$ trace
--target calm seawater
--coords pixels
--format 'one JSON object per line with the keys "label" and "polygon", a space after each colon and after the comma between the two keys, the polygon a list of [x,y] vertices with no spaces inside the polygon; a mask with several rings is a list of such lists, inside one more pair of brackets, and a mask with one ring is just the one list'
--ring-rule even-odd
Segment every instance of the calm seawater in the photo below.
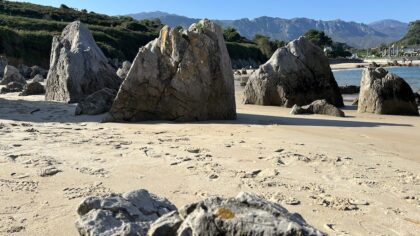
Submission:
{"label": "calm seawater", "polygon": [[[412,87],[413,91],[416,91],[420,89],[420,66],[414,66],[412,67],[393,67],[385,68],[389,71],[400,76],[402,78]],[[349,69],[347,70],[341,70],[333,71],[336,80],[339,86],[350,85],[355,85],[360,86],[360,82],[362,75],[362,69]]]}

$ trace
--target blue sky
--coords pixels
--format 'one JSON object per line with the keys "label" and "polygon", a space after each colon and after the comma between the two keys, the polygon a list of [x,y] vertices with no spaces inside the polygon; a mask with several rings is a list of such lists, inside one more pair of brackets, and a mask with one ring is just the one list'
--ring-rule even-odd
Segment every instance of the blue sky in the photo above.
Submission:
{"label": "blue sky", "polygon": [[384,0],[118,0],[29,0],[29,2],[53,6],[58,6],[63,3],[71,7],[113,15],[119,15],[149,11],[163,11],[196,18],[227,19],[252,18],[265,15],[269,16],[285,18],[304,17],[315,19],[330,20],[339,19],[367,23],[382,19],[394,19],[406,22],[412,21],[420,18],[420,0],[402,0],[398,1]]}

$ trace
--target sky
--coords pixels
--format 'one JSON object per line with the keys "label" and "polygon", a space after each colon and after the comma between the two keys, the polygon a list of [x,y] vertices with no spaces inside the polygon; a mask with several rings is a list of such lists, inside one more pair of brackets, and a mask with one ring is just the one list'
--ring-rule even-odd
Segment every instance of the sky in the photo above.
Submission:
{"label": "sky", "polygon": [[339,19],[347,21],[352,21],[364,23],[370,23],[378,20],[387,19],[394,19],[405,22],[413,21],[420,18],[420,0],[403,0],[399,1],[389,0],[23,0],[25,1],[45,5],[54,6],[58,6],[63,3],[70,7],[87,10],[110,15],[123,15],[133,13],[156,11],[162,11],[195,18],[205,18],[226,20],[230,19],[251,18],[255,18],[261,16],[266,16],[279,17],[288,19],[296,17],[303,17],[320,20],[332,20]]}

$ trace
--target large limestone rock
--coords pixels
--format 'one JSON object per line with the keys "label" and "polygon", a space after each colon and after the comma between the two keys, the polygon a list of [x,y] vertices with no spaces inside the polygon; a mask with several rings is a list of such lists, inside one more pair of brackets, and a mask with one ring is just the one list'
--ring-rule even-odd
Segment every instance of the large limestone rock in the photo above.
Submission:
{"label": "large limestone rock", "polygon": [[136,121],[153,120],[194,121],[230,119],[236,119],[236,114],[233,71],[221,28],[210,20],[204,20],[196,24],[193,24],[189,29],[182,32],[177,29],[172,29],[166,26],[161,30],[159,38],[153,41],[141,49],[135,59],[128,75],[124,81],[113,104],[108,121]]}
{"label": "large limestone rock", "polygon": [[361,83],[361,88],[359,97],[358,108],[358,113],[369,113],[395,115],[413,115],[418,116],[419,112],[412,89],[403,79],[396,75],[389,72],[382,68],[368,68],[363,71]]}
{"label": "large limestone rock", "polygon": [[339,107],[344,106],[342,97],[340,91],[330,68],[328,59],[323,53],[321,49],[302,37],[297,40],[292,41],[286,46],[277,50],[268,62],[260,67],[257,71],[252,74],[246,86],[244,94],[244,104],[270,105],[290,107],[296,104],[300,106],[307,104],[319,99],[326,99],[329,103]]}
{"label": "large limestone rock", "polygon": [[284,208],[279,205],[269,202],[251,194],[245,193],[240,193],[237,197],[228,199],[214,198],[207,199],[197,203],[188,205],[177,211],[168,214],[160,218],[152,224],[148,233],[149,236],[173,236],[196,235],[206,236],[217,235],[221,235],[240,236],[245,235],[249,236],[274,235],[325,235],[324,233],[308,225],[300,215],[290,213]]}
{"label": "large limestone rock", "polygon": [[123,194],[112,194],[106,197],[91,197],[84,200],[79,206],[77,211],[79,218],[76,222],[76,228],[81,236],[105,236],[146,235],[151,223],[156,220],[161,216],[169,212],[176,210],[176,207],[167,200],[156,196],[145,190],[138,190]]}
{"label": "large limestone rock", "polygon": [[306,106],[301,107],[297,105],[294,105],[291,111],[291,114],[297,115],[302,114],[316,114],[332,116],[339,117],[345,117],[345,113],[341,110],[333,105],[329,104],[326,100],[317,100]]}
{"label": "large limestone rock", "polygon": [[68,25],[63,31],[61,37],[54,37],[51,50],[50,67],[46,83],[46,100],[72,103],[79,102],[89,95],[104,88],[109,88],[118,90],[121,80],[116,76],[116,72],[108,63],[107,59],[94,40],[92,34],[79,20]]}
{"label": "large limestone rock", "polygon": [[16,83],[26,84],[26,81],[24,77],[20,74],[18,69],[12,66],[8,65],[6,65],[3,78],[0,82],[0,85],[6,85],[12,82],[18,82]]}

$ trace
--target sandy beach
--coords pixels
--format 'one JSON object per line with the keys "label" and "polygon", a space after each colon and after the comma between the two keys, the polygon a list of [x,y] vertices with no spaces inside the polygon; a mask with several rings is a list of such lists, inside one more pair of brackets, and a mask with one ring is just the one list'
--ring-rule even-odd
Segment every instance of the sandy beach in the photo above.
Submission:
{"label": "sandy beach", "polygon": [[[354,106],[345,107],[347,118],[332,118],[318,115],[302,116],[291,116],[287,108],[241,105],[242,87],[236,87],[238,117],[237,121],[226,121],[190,123],[150,122],[135,124],[99,123],[103,116],[74,116],[74,105],[45,102],[43,96],[20,97],[15,94],[0,95],[0,235],[78,235],[74,223],[77,218],[76,207],[87,196],[129,191],[144,188],[173,202],[177,207],[214,195],[231,197],[242,191],[252,192],[283,205],[292,212],[299,212],[309,223],[331,235],[416,235],[420,226],[420,145],[420,121],[419,117],[383,116],[356,113]],[[346,97],[346,104],[350,103],[352,97]],[[51,176],[47,173],[59,172]]]}
{"label": "sandy beach", "polygon": [[[371,60],[366,60],[362,63],[344,63],[332,64],[330,65],[332,70],[354,69],[357,68],[370,66],[368,65],[372,63],[373,62],[375,62],[381,65],[387,66],[387,63],[391,60],[381,59],[372,60],[374,59]],[[413,60],[412,63],[413,66],[420,66],[420,60]],[[398,63],[403,64],[404,64],[403,61],[399,60]],[[407,63],[408,62],[404,63],[407,64]]]}

